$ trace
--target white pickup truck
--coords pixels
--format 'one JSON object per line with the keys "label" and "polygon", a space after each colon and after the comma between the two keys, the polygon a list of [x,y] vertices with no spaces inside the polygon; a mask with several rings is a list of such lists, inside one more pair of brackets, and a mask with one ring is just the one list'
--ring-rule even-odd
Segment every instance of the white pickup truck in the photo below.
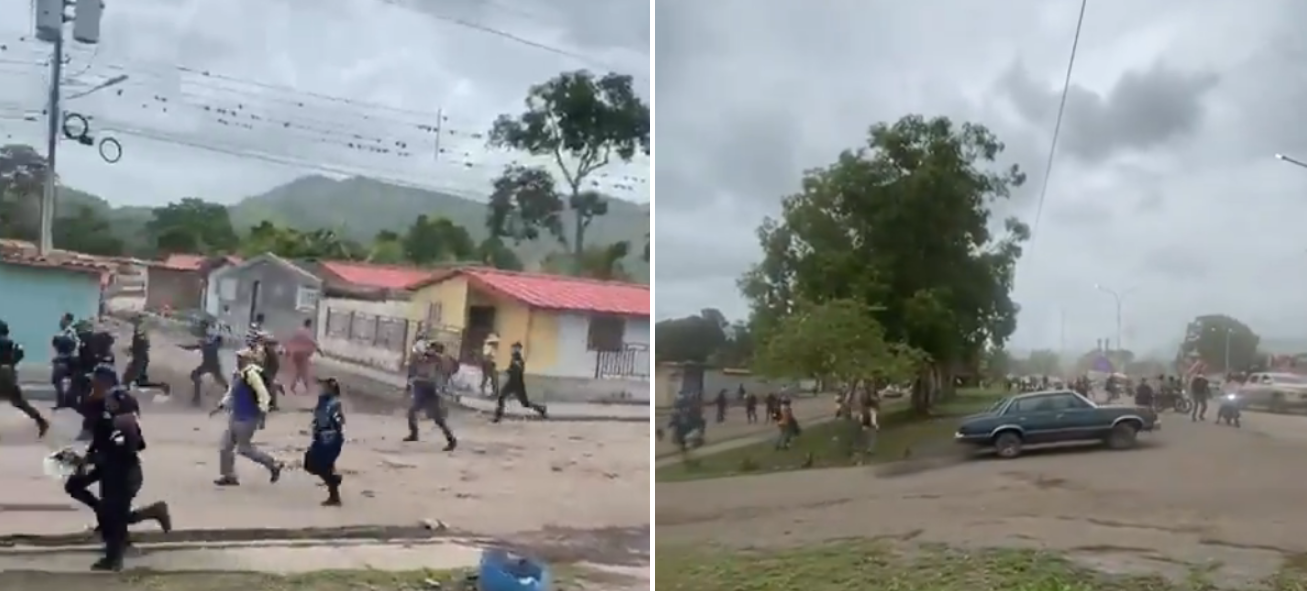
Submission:
{"label": "white pickup truck", "polygon": [[1284,412],[1294,408],[1307,408],[1307,376],[1290,373],[1269,372],[1251,374],[1239,390],[1239,395],[1247,405],[1266,408],[1275,412]]}

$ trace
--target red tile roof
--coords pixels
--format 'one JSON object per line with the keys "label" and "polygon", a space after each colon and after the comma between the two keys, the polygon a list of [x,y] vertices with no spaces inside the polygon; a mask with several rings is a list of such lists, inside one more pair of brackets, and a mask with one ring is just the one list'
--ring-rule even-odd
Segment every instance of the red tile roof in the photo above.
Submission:
{"label": "red tile roof", "polygon": [[[164,267],[177,270],[189,271],[198,270],[211,258],[202,255],[186,254],[171,254],[160,264]],[[229,255],[225,257],[227,264],[240,264],[241,258],[235,256]]]}
{"label": "red tile roof", "polygon": [[383,289],[404,290],[430,279],[439,273],[449,273],[448,269],[439,271],[404,266],[335,261],[324,261],[320,263],[321,268],[337,276],[345,282],[360,286]]}
{"label": "red tile roof", "polygon": [[474,285],[522,302],[530,306],[538,308],[636,316],[650,316],[650,292],[647,285],[595,280],[536,273],[514,272],[482,267],[464,267],[458,272],[468,277]]}
{"label": "red tile roof", "polygon": [[102,282],[106,281],[108,276],[119,268],[119,262],[105,258],[68,251],[55,249],[45,255],[39,254],[37,247],[32,243],[18,240],[0,239],[0,262],[31,267],[60,269],[97,275],[101,277]]}

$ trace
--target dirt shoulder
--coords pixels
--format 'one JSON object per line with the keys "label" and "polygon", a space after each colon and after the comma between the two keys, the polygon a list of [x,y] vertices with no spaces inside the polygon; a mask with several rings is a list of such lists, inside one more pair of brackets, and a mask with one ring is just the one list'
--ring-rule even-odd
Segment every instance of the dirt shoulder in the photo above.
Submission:
{"label": "dirt shoulder", "polygon": [[1120,454],[1098,450],[1035,454],[1009,462],[990,460],[934,464],[928,459],[887,469],[855,468],[805,471],[666,484],[658,483],[656,518],[660,548],[721,546],[788,548],[845,538],[889,538],[970,548],[1036,548],[1058,553],[1097,570],[1120,574],[1164,573],[1183,579],[1194,565],[1212,565],[1212,579],[1229,586],[1268,578],[1307,553],[1307,525],[1289,519],[1307,496],[1307,484],[1299,475],[1307,470],[1307,445],[1295,434],[1307,426],[1248,415],[1245,430],[1190,423],[1168,414],[1163,429],[1144,448]]}

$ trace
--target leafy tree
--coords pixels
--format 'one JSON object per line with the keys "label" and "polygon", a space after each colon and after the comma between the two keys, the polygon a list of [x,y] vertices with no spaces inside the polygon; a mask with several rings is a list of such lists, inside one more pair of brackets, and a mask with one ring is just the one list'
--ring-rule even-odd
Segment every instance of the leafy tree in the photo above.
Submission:
{"label": "leafy tree", "polygon": [[986,347],[1000,348],[1015,329],[1018,307],[1011,298],[1014,268],[1030,229],[1014,217],[1006,220],[1000,233],[995,231],[990,208],[1026,178],[1016,166],[994,171],[1004,145],[984,126],[969,123],[958,125],[943,117],[928,119],[913,114],[893,123],[872,125],[864,148],[843,152],[834,164],[807,173],[800,192],[784,199],[780,219],[766,219],[757,232],[764,257],[739,283],[763,334],[795,312],[799,300],[819,305],[836,300],[855,300],[872,309],[888,340],[925,352],[931,362],[924,366],[913,393],[914,406],[924,413],[939,393],[950,394],[955,369],[966,364],[976,365]]}
{"label": "leafy tree", "polygon": [[429,217],[425,215],[419,215],[401,239],[405,257],[409,261],[418,265],[427,265],[445,262],[467,261],[475,258],[476,247],[467,230],[444,217]]}
{"label": "leafy tree", "polygon": [[304,232],[291,228],[277,225],[266,220],[251,228],[240,246],[240,252],[247,257],[269,252],[287,258],[309,258],[329,260],[362,260],[368,252],[361,245],[340,236],[334,231],[329,229],[320,229]]}
{"label": "leafy tree", "polygon": [[622,262],[629,255],[629,243],[624,240],[602,247],[590,246],[580,253],[550,253],[542,262],[542,266],[547,272],[570,275],[610,281],[631,281],[631,276]]}
{"label": "leafy tree", "polygon": [[34,241],[38,237],[40,225],[39,204],[48,168],[44,157],[31,146],[20,144],[0,145],[0,236]]}
{"label": "leafy tree", "polygon": [[868,379],[900,381],[915,375],[924,355],[906,346],[888,341],[885,330],[876,319],[871,308],[862,302],[852,299],[836,299],[819,304],[801,303],[767,332],[758,344],[754,365],[764,375],[781,378],[812,377],[844,384],[851,384]]}
{"label": "leafy tree", "polygon": [[56,218],[53,222],[52,233],[52,241],[55,248],[94,255],[107,256],[121,256],[124,252],[124,243],[112,233],[109,222],[89,206],[81,206],[73,216]]}
{"label": "leafy tree", "polygon": [[574,215],[573,236],[564,237],[561,221],[564,204],[548,170],[511,164],[495,182],[490,202],[487,223],[492,235],[517,240],[532,239],[543,232],[570,246],[574,256],[584,252],[586,231],[594,219],[607,214],[608,204],[604,197],[592,189],[591,175],[616,159],[628,162],[639,152],[649,154],[650,142],[649,106],[633,91],[631,76],[610,73],[597,79],[589,71],[565,72],[528,90],[525,111],[516,116],[504,114],[495,121],[488,136],[491,146],[513,149],[552,159],[567,186],[566,208]]}
{"label": "leafy tree", "polygon": [[189,197],[152,210],[153,217],[146,225],[146,231],[152,238],[156,248],[161,253],[224,253],[236,250],[239,240],[233,228],[227,207],[214,203],[210,203],[198,198]]}
{"label": "leafy tree", "polygon": [[520,258],[497,237],[491,236],[482,241],[477,248],[477,259],[483,263],[498,269],[514,271],[520,271],[524,269],[524,265]]}
{"label": "leafy tree", "polygon": [[727,345],[728,339],[725,322],[720,312],[714,309],[706,309],[699,315],[660,321],[655,324],[655,359],[660,362],[687,362],[706,363]]}
{"label": "leafy tree", "polygon": [[1186,326],[1185,337],[1178,352],[1182,359],[1200,359],[1213,371],[1223,372],[1232,371],[1242,371],[1252,367],[1259,361],[1258,347],[1260,343],[1260,337],[1249,327],[1235,318],[1221,314],[1212,314],[1197,317]]}
{"label": "leafy tree", "polygon": [[383,264],[400,264],[406,262],[401,236],[396,231],[384,230],[377,233],[368,249],[367,260],[374,263]]}

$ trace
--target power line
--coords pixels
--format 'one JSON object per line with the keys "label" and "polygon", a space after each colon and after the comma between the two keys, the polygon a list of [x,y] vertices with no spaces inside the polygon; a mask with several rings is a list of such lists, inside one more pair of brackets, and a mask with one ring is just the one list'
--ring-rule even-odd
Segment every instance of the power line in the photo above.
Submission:
{"label": "power line", "polygon": [[1042,185],[1037,204],[1036,216],[1032,229],[1032,236],[1038,232],[1055,158],[1057,145],[1070,89],[1072,76],[1087,5],[1087,0],[1081,0],[1080,7],[1065,76],[1047,160]]}
{"label": "power line", "polygon": [[[280,92],[326,98],[351,107],[376,108],[389,112],[407,113],[423,116],[402,119],[353,109],[329,111],[312,105],[302,98],[276,97],[224,85],[203,76],[204,72],[194,69],[178,67],[180,72],[191,75],[180,80],[167,80],[183,86],[192,86],[218,94],[230,94],[240,100],[224,103],[214,101],[217,97],[181,90],[174,96],[166,96],[140,82],[141,78],[163,79],[159,73],[125,69],[120,66],[109,66],[128,76],[128,82],[103,95],[101,100],[136,99],[138,108],[153,108],[166,113],[177,107],[187,108],[204,115],[214,117],[214,122],[225,126],[283,132],[301,132],[343,140],[356,150],[377,153],[412,150],[435,159],[454,158],[469,166],[478,151],[484,154],[485,134],[478,130],[469,130],[452,124],[442,108],[431,114],[297,90],[288,87],[258,83],[221,75],[215,76],[238,83],[254,84]],[[648,181],[634,174],[616,174],[602,173],[594,178],[601,183],[611,183],[611,189],[629,190]],[[321,111],[318,117],[288,117],[259,110],[254,102],[278,102],[298,111]],[[410,134],[406,137],[384,134],[379,126],[397,126]],[[527,165],[552,165],[549,158],[523,156]],[[33,62],[0,60],[0,65],[38,66]],[[433,142],[437,145],[429,152],[421,152],[414,144]],[[39,73],[33,69],[13,74],[36,77]],[[455,143],[445,141],[446,136]]]}
{"label": "power line", "polygon": [[[574,51],[528,39],[506,31],[471,21],[449,16],[435,14],[417,10],[400,0],[379,0],[383,3],[416,12],[429,18],[484,33],[494,35],[530,47],[573,59],[585,64],[595,67],[615,71],[619,69],[611,65]],[[648,74],[637,74],[642,80],[649,81]]]}

